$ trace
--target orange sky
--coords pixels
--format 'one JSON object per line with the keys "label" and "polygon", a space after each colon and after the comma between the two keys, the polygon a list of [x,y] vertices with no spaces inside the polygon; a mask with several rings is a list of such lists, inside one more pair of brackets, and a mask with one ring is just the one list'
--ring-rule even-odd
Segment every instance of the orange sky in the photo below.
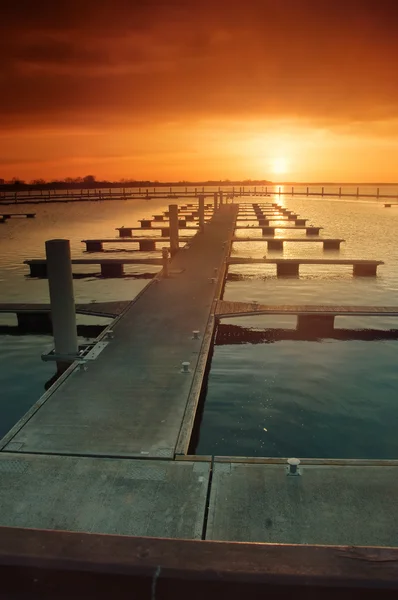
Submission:
{"label": "orange sky", "polygon": [[184,180],[257,178],[304,181],[398,181],[398,70],[394,64],[398,53],[398,3],[394,0],[187,0],[73,0],[7,1],[0,25],[0,163],[0,178],[46,179],[93,174],[99,179],[133,178],[137,179]]}

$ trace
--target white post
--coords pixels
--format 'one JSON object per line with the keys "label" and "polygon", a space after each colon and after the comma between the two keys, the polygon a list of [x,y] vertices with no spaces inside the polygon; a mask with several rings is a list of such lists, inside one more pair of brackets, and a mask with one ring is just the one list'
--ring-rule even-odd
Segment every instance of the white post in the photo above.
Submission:
{"label": "white post", "polygon": [[178,205],[169,205],[169,213],[170,235],[170,252],[172,257],[179,249],[179,236],[178,213]]}
{"label": "white post", "polygon": [[167,247],[163,247],[162,250],[163,270],[163,277],[167,278],[169,274],[168,268],[169,260],[169,251]]}
{"label": "white post", "polygon": [[[78,346],[75,305],[74,297],[70,245],[69,240],[63,239],[53,239],[45,242],[51,309],[51,313],[55,350],[56,354],[76,356],[78,352]],[[70,361],[73,362],[74,358]]]}
{"label": "white post", "polygon": [[199,199],[199,230],[202,234],[204,231],[205,220],[204,209],[204,196],[200,194]]}

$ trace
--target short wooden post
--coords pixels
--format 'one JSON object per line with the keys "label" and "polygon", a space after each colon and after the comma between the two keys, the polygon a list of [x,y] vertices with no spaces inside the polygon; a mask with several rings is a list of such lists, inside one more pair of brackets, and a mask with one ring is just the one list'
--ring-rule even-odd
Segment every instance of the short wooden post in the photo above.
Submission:
{"label": "short wooden post", "polygon": [[341,199],[342,190],[341,186],[340,188],[339,186],[339,196]]}
{"label": "short wooden post", "polygon": [[377,188],[377,199],[379,199],[379,188]]}
{"label": "short wooden post", "polygon": [[218,208],[218,196],[217,192],[214,192],[214,212],[216,212]]}
{"label": "short wooden post", "polygon": [[324,195],[324,187],[322,187],[322,191],[321,194],[323,198]]}
{"label": "short wooden post", "polygon": [[178,205],[172,204],[174,205],[169,205],[169,215],[170,237],[170,250],[171,256],[174,256],[179,249],[179,236],[178,213]]}
{"label": "short wooden post", "polygon": [[167,278],[169,274],[169,268],[168,270],[169,264],[169,251],[167,247],[163,247],[162,250],[162,255],[163,267],[162,274],[164,278]]}
{"label": "short wooden post", "polygon": [[359,196],[359,187],[357,187],[356,195],[358,199]]}
{"label": "short wooden post", "polygon": [[205,218],[204,207],[204,199],[205,199],[204,195],[200,195],[199,198],[199,232],[204,233]]}
{"label": "short wooden post", "polygon": [[292,185],[292,196],[294,196],[294,188]]}
{"label": "short wooden post", "polygon": [[223,203],[223,192],[221,189],[219,192],[219,205],[221,206]]}
{"label": "short wooden post", "polygon": [[309,187],[307,187],[306,194],[308,198],[309,192]]}

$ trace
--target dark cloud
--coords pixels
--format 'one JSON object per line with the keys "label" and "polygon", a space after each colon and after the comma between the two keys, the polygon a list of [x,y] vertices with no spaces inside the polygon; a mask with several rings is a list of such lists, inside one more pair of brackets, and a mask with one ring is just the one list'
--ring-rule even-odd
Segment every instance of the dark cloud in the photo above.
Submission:
{"label": "dark cloud", "polygon": [[204,117],[267,118],[291,116],[327,122],[382,119],[398,116],[398,72],[394,65],[398,50],[398,10],[396,1],[377,0],[236,0],[169,1],[163,0],[79,0],[41,0],[38,4],[28,0],[3,1],[3,18],[0,23],[0,80],[3,92],[0,98],[0,127],[54,124],[63,125],[102,121],[125,122]]}

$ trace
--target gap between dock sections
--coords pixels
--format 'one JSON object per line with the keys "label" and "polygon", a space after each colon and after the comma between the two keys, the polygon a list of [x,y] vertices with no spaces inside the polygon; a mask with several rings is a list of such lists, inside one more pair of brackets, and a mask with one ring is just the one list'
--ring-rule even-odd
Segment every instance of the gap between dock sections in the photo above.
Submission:
{"label": "gap between dock sections", "polygon": [[[189,423],[193,423],[213,331],[215,300],[221,290],[224,278],[226,258],[233,235],[238,209],[237,205],[222,206],[205,228],[204,234],[197,234],[190,242],[188,247],[179,251],[172,261],[172,266],[182,268],[181,274],[165,279],[157,278],[126,311],[113,327],[114,338],[85,372],[75,368],[47,395],[44,402],[38,401],[36,411],[23,418],[3,440],[3,450],[9,452],[109,457],[174,459],[177,441],[190,438]],[[190,363],[189,373],[181,373],[181,364],[184,360]],[[202,341],[193,339],[193,330],[199,330]]]}

